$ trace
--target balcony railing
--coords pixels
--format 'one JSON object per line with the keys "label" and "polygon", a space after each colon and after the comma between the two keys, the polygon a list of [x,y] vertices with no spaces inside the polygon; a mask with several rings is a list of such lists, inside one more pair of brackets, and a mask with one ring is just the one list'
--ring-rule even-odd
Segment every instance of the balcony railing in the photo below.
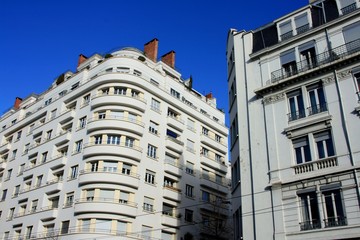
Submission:
{"label": "balcony railing", "polygon": [[328,219],[324,219],[325,226],[326,228],[330,227],[345,226],[347,225],[347,221],[346,217],[342,216],[337,216],[339,217],[329,217]]}
{"label": "balcony railing", "polygon": [[347,6],[343,8],[341,8],[341,11],[343,15],[350,13],[356,10],[356,4],[354,1],[354,3]]}
{"label": "balcony railing", "polygon": [[320,221],[316,219],[312,220],[311,220],[299,223],[300,225],[301,232],[302,231],[317,229],[320,229],[321,227]]}
{"label": "balcony railing", "polygon": [[297,34],[300,34],[305,32],[309,30],[310,29],[309,24],[306,24],[297,28],[296,29]]}
{"label": "balcony railing", "polygon": [[315,106],[313,106],[308,108],[308,114],[311,115],[317,114],[323,112],[328,111],[327,104],[325,103],[321,103],[323,104],[318,104]]}
{"label": "balcony railing", "polygon": [[288,31],[290,32],[287,32],[283,34],[280,35],[281,40],[283,41],[292,37],[293,36],[293,32],[292,31]]}
{"label": "balcony railing", "polygon": [[294,170],[296,175],[305,173],[312,172],[323,169],[334,167],[338,166],[337,158],[335,157],[331,157],[327,158],[308,162],[294,166]]}
{"label": "balcony railing", "polygon": [[76,198],[75,203],[110,203],[126,205],[134,207],[137,207],[138,204],[137,203],[122,199],[108,198],[94,197],[96,198],[91,197],[93,198],[83,198],[77,199]]}
{"label": "balcony railing", "polygon": [[102,168],[98,168],[95,170],[88,169],[82,170],[80,171],[80,175],[90,173],[111,173],[123,175],[136,178],[139,179],[140,177],[140,175],[132,172],[128,173],[126,173],[121,169],[116,169]]}
{"label": "balcony railing", "polygon": [[306,71],[323,65],[337,60],[341,58],[360,51],[360,39],[358,39],[353,41],[335,48],[329,51],[326,51],[313,57],[310,63],[308,59],[298,62],[293,66],[291,71],[287,71],[283,68],[272,72],[271,75],[271,83],[275,83],[280,80],[293,76]]}
{"label": "balcony railing", "polygon": [[289,113],[288,114],[288,120],[289,122],[292,121],[300,119],[305,117],[306,116],[305,111],[304,109],[301,110]]}

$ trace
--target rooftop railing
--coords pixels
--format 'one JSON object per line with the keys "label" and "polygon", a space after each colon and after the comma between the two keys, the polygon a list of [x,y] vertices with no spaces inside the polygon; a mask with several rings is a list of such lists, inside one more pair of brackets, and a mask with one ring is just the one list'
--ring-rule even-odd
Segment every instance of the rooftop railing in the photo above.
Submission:
{"label": "rooftop railing", "polygon": [[360,51],[360,39],[358,39],[353,41],[332,49],[333,50],[323,52],[323,53],[316,55],[312,58],[310,64],[308,59],[295,63],[294,63],[291,71],[287,71],[283,68],[272,72],[271,75],[271,82],[273,83],[298,74],[317,67],[320,67],[325,64],[333,62],[339,59]]}

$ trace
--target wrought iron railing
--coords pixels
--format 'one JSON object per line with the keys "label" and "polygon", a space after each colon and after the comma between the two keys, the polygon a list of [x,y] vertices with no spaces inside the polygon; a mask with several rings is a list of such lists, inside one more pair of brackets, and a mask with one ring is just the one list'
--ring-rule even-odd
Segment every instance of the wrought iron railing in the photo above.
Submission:
{"label": "wrought iron railing", "polygon": [[301,231],[303,231],[317,229],[321,228],[321,224],[319,220],[315,219],[307,221],[303,222],[299,222]]}
{"label": "wrought iron railing", "polygon": [[347,225],[347,221],[346,217],[342,216],[337,216],[339,217],[330,217],[326,219],[324,219],[325,226],[326,228],[331,227],[343,226]]}
{"label": "wrought iron railing", "polygon": [[327,104],[325,103],[321,103],[323,104],[318,104],[314,106],[310,107],[308,107],[308,114],[311,115],[317,114],[323,112],[327,111],[328,110],[327,108]]}
{"label": "wrought iron railing", "polygon": [[288,120],[289,122],[292,121],[303,118],[306,116],[305,111],[304,109],[301,110],[288,113]]}
{"label": "wrought iron railing", "polygon": [[292,37],[293,35],[292,29],[291,31],[285,33],[280,35],[281,40],[283,41]]}
{"label": "wrought iron railing", "polygon": [[271,83],[275,83],[280,80],[293,76],[306,71],[325,64],[330,63],[341,58],[360,51],[360,39],[358,39],[353,41],[332,49],[332,50],[324,52],[313,57],[314,58],[304,60],[293,64],[293,65],[290,71],[283,68],[276,70],[271,73]]}
{"label": "wrought iron railing", "polygon": [[352,12],[356,10],[356,3],[352,3],[354,4],[351,4],[343,8],[341,8],[342,14],[344,15]]}
{"label": "wrought iron railing", "polygon": [[296,29],[297,34],[300,34],[305,32],[309,30],[310,29],[309,24],[306,24],[297,28]]}

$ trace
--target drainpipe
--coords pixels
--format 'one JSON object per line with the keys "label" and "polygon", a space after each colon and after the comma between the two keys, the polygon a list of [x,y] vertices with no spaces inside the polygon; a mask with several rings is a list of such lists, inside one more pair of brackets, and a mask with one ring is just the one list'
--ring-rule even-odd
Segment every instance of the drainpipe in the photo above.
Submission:
{"label": "drainpipe", "polygon": [[[346,143],[349,153],[351,164],[354,168],[355,166],[353,154],[351,141],[348,132],[348,128],[346,118],[344,111],[343,103],[342,98],[341,89],[340,91],[339,81],[337,77],[337,72],[338,71],[334,70],[334,75],[339,101],[341,116],[342,124],[344,131]],[[358,207],[360,207],[360,193],[359,186],[358,175],[355,168],[353,169],[353,173],[355,181],[357,194],[358,200]]]}
{"label": "drainpipe", "polygon": [[[250,173],[250,184],[252,196],[251,195],[252,210],[253,230],[253,236],[254,236],[253,240],[256,240],[256,230],[255,209],[254,190],[254,184],[253,169],[254,171],[252,164],[252,152],[250,136],[251,136],[250,127],[249,111],[249,107],[247,103],[246,106],[247,121],[248,131],[248,135],[249,155]],[[245,92],[247,102],[249,98],[248,90],[247,77],[246,61],[245,56],[245,54],[246,50],[244,40],[244,36],[242,36],[243,54],[244,67],[245,85]]]}

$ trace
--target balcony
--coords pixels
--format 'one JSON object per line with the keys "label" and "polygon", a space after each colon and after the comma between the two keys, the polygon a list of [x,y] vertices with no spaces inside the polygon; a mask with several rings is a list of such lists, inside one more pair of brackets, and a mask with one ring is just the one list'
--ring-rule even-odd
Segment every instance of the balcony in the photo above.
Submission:
{"label": "balcony", "polygon": [[342,226],[346,226],[347,224],[347,218],[343,216],[339,216],[337,217],[329,217],[328,219],[324,219],[325,228],[335,227]]}
{"label": "balcony", "polygon": [[85,170],[80,171],[79,180],[79,184],[82,185],[94,183],[101,183],[118,184],[127,186],[138,189],[139,185],[139,181],[140,177],[138,174],[132,173],[128,174],[124,174],[121,170],[111,171],[106,170],[102,169],[97,169],[97,171]]}
{"label": "balcony", "polygon": [[166,147],[178,153],[182,153],[183,152],[183,148],[184,144],[183,142],[175,138],[168,136],[166,136]]}
{"label": "balcony", "polygon": [[297,28],[296,29],[297,34],[300,34],[305,32],[309,30],[310,29],[309,24],[306,24]]}
{"label": "balcony", "polygon": [[5,160],[2,160],[0,163],[0,171],[1,171],[5,169],[7,164]]}
{"label": "balcony", "polygon": [[176,188],[174,187],[168,186],[164,186],[163,189],[163,197],[167,199],[179,202],[181,201],[181,189]]}
{"label": "balcony", "polygon": [[73,119],[76,113],[74,109],[66,109],[66,110],[59,114],[59,116],[57,116],[57,121],[61,124],[65,123]]}
{"label": "balcony", "polygon": [[161,217],[161,224],[166,226],[177,227],[178,227],[180,223],[180,219],[175,217],[176,216],[172,216],[168,214],[163,214]]}
{"label": "balcony", "polygon": [[142,136],[144,131],[144,127],[145,125],[143,122],[124,117],[122,117],[111,115],[106,115],[105,118],[99,119],[100,118],[95,118],[89,119],[87,126],[88,131],[90,132],[102,129],[110,129],[123,130],[128,132],[132,132],[138,135]]}
{"label": "balcony", "polygon": [[84,145],[83,156],[85,157],[89,157],[99,155],[109,155],[116,156],[125,157],[136,160],[137,161],[141,161],[142,153],[142,148],[129,144],[125,142],[121,142],[118,144],[96,144],[94,141]]}
{"label": "balcony", "polygon": [[319,229],[321,228],[321,224],[319,220],[315,219],[311,221],[307,221],[299,223],[300,225],[300,230],[303,231],[310,230]]}
{"label": "balcony", "polygon": [[137,203],[117,199],[103,198],[93,198],[91,199],[83,198],[75,200],[74,211],[75,215],[85,213],[89,214],[90,213],[100,213],[117,214],[124,215],[132,217],[136,217],[137,213]]}
{"label": "balcony", "polygon": [[205,135],[207,134],[201,134],[200,139],[202,143],[224,154],[227,153],[227,149],[226,144],[220,141],[216,141],[215,136]]}
{"label": "balcony", "polygon": [[341,8],[341,11],[343,15],[349,14],[350,13],[356,10],[356,2],[354,3],[349,5],[343,8]]}
{"label": "balcony", "polygon": [[2,154],[10,150],[11,146],[11,144],[10,143],[6,143],[0,146],[0,154]]}
{"label": "balcony", "polygon": [[225,173],[227,172],[227,168],[224,158],[223,160],[223,156],[221,159],[215,159],[215,157],[206,156],[202,154],[201,153],[200,162],[200,163],[211,168],[216,170],[220,170],[221,172]]}
{"label": "balcony", "polygon": [[317,104],[316,106],[310,107],[308,108],[308,112],[309,116],[312,115],[317,114],[319,113],[328,111],[327,104],[328,103],[323,103],[321,104]]}
{"label": "balcony", "polygon": [[176,129],[181,132],[183,132],[184,127],[184,123],[182,119],[178,117],[167,116],[167,124],[172,127]]}
{"label": "balcony", "polygon": [[296,175],[301,174],[310,173],[308,172],[313,172],[329,168],[333,168],[338,166],[337,158],[335,157],[330,157],[328,158],[322,159],[301,164],[294,166],[294,171]]}
{"label": "balcony", "polygon": [[114,105],[118,105],[127,106],[131,108],[137,109],[142,112],[145,112],[146,106],[146,102],[143,98],[129,94],[100,94],[93,97],[90,103],[92,109],[103,106]]}
{"label": "balcony", "polygon": [[202,174],[200,180],[200,185],[205,186],[212,189],[226,193],[228,192],[228,185],[229,185],[225,178],[219,179],[218,179],[214,176],[209,176],[205,174]]}
{"label": "balcony", "polygon": [[281,41],[283,41],[292,37],[293,36],[293,32],[292,31],[288,31],[290,32],[287,32],[283,34],[280,35]]}
{"label": "balcony", "polygon": [[170,174],[180,177],[182,176],[183,170],[182,172],[183,167],[182,165],[177,162],[179,161],[174,161],[166,159],[164,161],[164,171]]}
{"label": "balcony", "polygon": [[24,172],[31,170],[34,168],[39,167],[43,165],[47,164],[47,169],[55,169],[65,166],[67,160],[67,156],[63,154],[58,154],[60,155],[57,155],[48,159],[42,161],[35,165],[28,166],[24,168]]}
{"label": "balcony", "polygon": [[348,43],[332,49],[332,50],[324,52],[313,57],[313,58],[310,64],[308,60],[305,60],[298,62],[292,66],[291,71],[287,71],[283,68],[272,72],[271,75],[271,82],[276,83],[281,80],[288,78],[315,68],[322,68],[326,64],[331,63],[335,61],[348,56],[352,54],[360,51],[360,39],[356,40]]}

